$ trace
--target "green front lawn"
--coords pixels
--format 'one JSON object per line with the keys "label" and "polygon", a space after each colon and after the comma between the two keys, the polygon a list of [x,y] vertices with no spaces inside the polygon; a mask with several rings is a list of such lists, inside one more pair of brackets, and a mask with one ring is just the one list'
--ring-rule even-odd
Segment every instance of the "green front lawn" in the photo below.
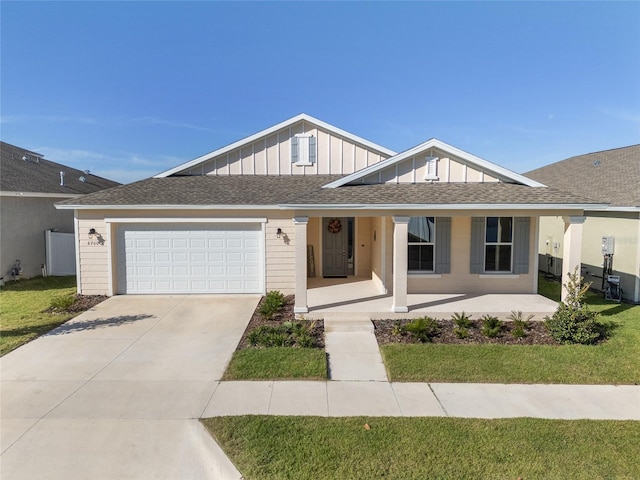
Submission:
{"label": "green front lawn", "polygon": [[76,290],[76,277],[71,275],[66,277],[38,277],[7,283],[0,291],[0,355],[3,355],[58,326],[76,315],[74,314],[57,314],[43,313],[43,311],[51,306],[51,300],[55,297],[74,294]]}
{"label": "green front lawn", "polygon": [[[572,345],[555,346],[537,345],[510,346],[506,345],[448,345],[444,344],[396,345],[385,345],[380,348],[391,381],[448,382],[510,383],[621,384],[640,384],[640,306],[605,302],[600,295],[590,293],[587,300],[592,309],[601,312],[604,321],[613,321],[617,326],[608,342],[594,346]],[[552,298],[559,294],[559,284],[541,281],[540,290]]]}
{"label": "green front lawn", "polygon": [[258,349],[252,348],[235,351],[222,380],[296,379],[301,380],[325,380],[327,376],[326,358],[324,349],[314,348],[273,347]]}
{"label": "green front lawn", "polygon": [[487,479],[557,479],[640,478],[640,463],[637,458],[640,441],[640,422],[592,421],[567,421],[532,419],[485,420],[448,418],[341,418],[244,416],[211,418],[202,421],[244,476],[249,480],[286,479],[412,479],[427,478],[450,479],[470,478]]}

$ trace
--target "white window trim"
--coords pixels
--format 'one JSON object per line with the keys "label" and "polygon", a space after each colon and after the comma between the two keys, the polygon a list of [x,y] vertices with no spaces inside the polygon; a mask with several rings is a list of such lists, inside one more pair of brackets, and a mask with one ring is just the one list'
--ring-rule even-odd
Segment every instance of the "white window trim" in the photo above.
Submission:
{"label": "white window trim", "polygon": [[[514,217],[506,217],[497,216],[495,217],[485,217],[484,251],[484,272],[490,277],[494,277],[497,275],[501,275],[503,276],[512,274],[513,270],[513,259],[514,251],[513,244],[514,224],[515,220]],[[496,246],[507,245],[511,247],[510,254],[510,270],[486,270],[486,247],[489,245],[494,245]],[[489,218],[511,218],[511,242],[487,242],[486,237],[487,227],[487,223]],[[499,231],[498,233],[498,239],[500,236]],[[500,223],[498,220],[498,226]]]}
{"label": "white window trim", "polygon": [[409,277],[414,278],[434,279],[438,279],[442,278],[442,274],[430,273],[427,271],[423,272],[419,271],[409,271],[408,274]]}
{"label": "white window trim", "polygon": [[[436,244],[435,240],[436,236],[435,232],[436,226],[436,218],[434,215],[433,217],[429,216],[428,218],[433,218],[434,231],[433,235],[434,241],[432,242],[409,242],[407,239],[407,252],[410,245],[433,245],[433,260],[432,258],[433,269],[429,270],[412,270],[408,269],[407,273],[412,276],[417,275],[435,275],[435,263],[436,255],[435,257]],[[421,217],[414,217],[417,218],[423,218]]]}
{"label": "white window trim", "polygon": [[517,274],[513,274],[507,273],[498,272],[494,273],[490,273],[480,274],[477,276],[481,279],[519,279],[521,275]]}

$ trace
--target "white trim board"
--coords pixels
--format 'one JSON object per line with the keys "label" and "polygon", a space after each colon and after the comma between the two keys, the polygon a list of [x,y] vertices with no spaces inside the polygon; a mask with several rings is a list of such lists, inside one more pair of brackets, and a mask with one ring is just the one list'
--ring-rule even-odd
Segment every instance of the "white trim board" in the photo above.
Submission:
{"label": "white trim board", "polygon": [[267,223],[267,218],[241,218],[237,217],[229,218],[223,218],[219,217],[211,218],[188,218],[182,217],[178,218],[164,217],[134,217],[105,217],[104,221],[107,223],[134,223],[138,224],[143,223],[222,223]]}

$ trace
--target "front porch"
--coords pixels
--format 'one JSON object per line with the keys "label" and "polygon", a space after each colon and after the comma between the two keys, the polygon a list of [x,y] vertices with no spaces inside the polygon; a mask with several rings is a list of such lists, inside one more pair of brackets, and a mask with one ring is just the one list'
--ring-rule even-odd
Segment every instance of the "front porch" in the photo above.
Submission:
{"label": "front porch", "polygon": [[340,279],[313,278],[308,280],[307,296],[309,312],[304,314],[306,319],[337,318],[364,319],[379,319],[414,318],[425,316],[447,319],[455,312],[471,314],[476,319],[486,314],[494,315],[504,320],[513,311],[522,311],[525,315],[534,314],[534,320],[541,320],[555,311],[557,303],[545,297],[535,294],[407,294],[408,313],[396,313],[392,311],[393,298],[392,294],[381,294],[379,289],[371,279],[360,277],[350,277]]}
{"label": "front porch", "polygon": [[[330,230],[330,217],[293,217],[295,240],[294,252],[296,313],[311,318],[349,314],[363,318],[378,319],[417,317],[426,315],[448,318],[456,311],[479,316],[491,314],[503,319],[515,310],[542,319],[556,310],[558,304],[537,294],[537,271],[538,215],[525,216],[518,211],[503,217],[478,217],[465,214],[437,217],[425,217],[425,231],[408,228],[413,217],[403,216],[354,217],[348,235],[346,228]],[[565,217],[564,249],[566,260],[563,264],[563,279],[580,261],[580,245],[583,217]],[[492,242],[487,218],[497,219],[508,234],[501,251]],[[332,218],[344,226],[352,219],[346,216]],[[340,272],[326,269],[341,264]],[[308,251],[319,252],[315,261]],[[497,261],[498,251],[507,253]],[[350,258],[354,268],[348,268]],[[410,250],[417,245],[419,250]]]}

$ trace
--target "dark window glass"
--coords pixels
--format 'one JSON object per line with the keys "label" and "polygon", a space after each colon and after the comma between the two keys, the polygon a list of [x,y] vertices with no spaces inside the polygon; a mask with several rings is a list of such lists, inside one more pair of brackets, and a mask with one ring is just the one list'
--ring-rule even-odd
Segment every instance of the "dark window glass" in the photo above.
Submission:
{"label": "dark window glass", "polygon": [[485,250],[485,271],[511,271],[511,245],[486,245]]}
{"label": "dark window glass", "polygon": [[408,271],[433,271],[434,267],[434,245],[408,245]]}

